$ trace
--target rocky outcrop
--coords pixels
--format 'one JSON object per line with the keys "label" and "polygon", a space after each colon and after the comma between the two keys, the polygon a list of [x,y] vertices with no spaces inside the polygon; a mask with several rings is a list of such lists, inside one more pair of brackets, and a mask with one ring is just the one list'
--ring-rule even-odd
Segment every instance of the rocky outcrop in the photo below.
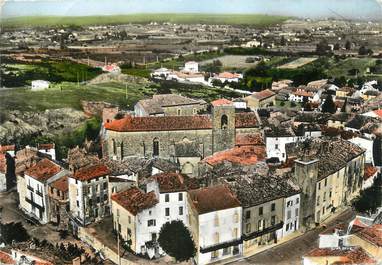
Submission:
{"label": "rocky outcrop", "polygon": [[87,119],[83,112],[68,108],[64,108],[62,109],[52,109],[41,112],[32,112],[10,111],[7,113],[6,118],[0,122],[0,144],[20,143],[25,139],[38,136],[52,136],[71,131],[78,127]]}

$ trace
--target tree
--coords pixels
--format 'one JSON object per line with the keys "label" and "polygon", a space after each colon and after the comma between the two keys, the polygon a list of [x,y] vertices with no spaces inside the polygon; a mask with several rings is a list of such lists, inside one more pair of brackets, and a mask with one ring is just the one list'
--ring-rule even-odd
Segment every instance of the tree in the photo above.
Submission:
{"label": "tree", "polygon": [[377,178],[375,180],[372,186],[362,191],[361,192],[360,194],[353,203],[354,206],[358,212],[365,212],[374,213],[381,206],[382,198],[382,192],[381,188],[382,184],[382,176],[380,173]]}
{"label": "tree", "polygon": [[335,113],[336,111],[336,106],[333,100],[332,95],[327,95],[326,99],[323,105],[322,106],[322,112],[331,113]]}
{"label": "tree", "polygon": [[220,79],[215,79],[212,81],[212,85],[215,87],[223,87],[223,84]]}
{"label": "tree", "polygon": [[0,242],[2,242],[6,244],[11,244],[13,241],[18,242],[23,242],[28,241],[30,237],[26,230],[23,226],[21,222],[16,223],[12,222],[13,223],[4,224],[0,224],[0,229],[1,235]]}
{"label": "tree", "polygon": [[196,252],[196,248],[189,230],[185,226],[182,221],[178,220],[173,221],[165,223],[161,228],[159,236],[158,241],[162,249],[169,255],[174,258],[178,261],[184,261],[188,260],[194,256]]}
{"label": "tree", "polygon": [[368,50],[365,46],[361,46],[359,49],[358,53],[360,54],[358,55],[367,55],[368,54]]}
{"label": "tree", "polygon": [[352,45],[350,41],[348,40],[347,40],[345,45],[345,49],[348,50],[350,50]]}
{"label": "tree", "polygon": [[336,43],[333,48],[335,50],[339,50],[341,47],[339,43]]}

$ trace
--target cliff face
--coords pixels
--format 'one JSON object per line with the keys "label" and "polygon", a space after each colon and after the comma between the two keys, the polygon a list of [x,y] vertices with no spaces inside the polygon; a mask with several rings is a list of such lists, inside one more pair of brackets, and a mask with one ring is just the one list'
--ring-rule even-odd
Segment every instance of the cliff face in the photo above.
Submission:
{"label": "cliff face", "polygon": [[72,131],[79,126],[87,119],[83,112],[67,108],[61,109],[47,110],[43,112],[32,112],[10,111],[2,116],[0,123],[0,144],[8,144],[19,143],[29,138],[40,136],[52,136],[60,133]]}

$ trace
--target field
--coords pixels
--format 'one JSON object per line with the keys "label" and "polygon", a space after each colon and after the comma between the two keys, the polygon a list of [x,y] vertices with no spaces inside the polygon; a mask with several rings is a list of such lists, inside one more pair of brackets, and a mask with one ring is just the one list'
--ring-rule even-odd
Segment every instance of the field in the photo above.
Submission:
{"label": "field", "polygon": [[247,68],[255,66],[257,63],[258,62],[251,63],[247,63],[246,60],[248,57],[252,57],[250,56],[230,55],[224,55],[224,56],[204,61],[203,61],[199,64],[202,66],[204,65],[213,63],[214,60],[218,60],[222,63],[222,67],[225,68]]}
{"label": "field", "polygon": [[353,69],[358,69],[361,76],[365,75],[367,68],[368,68],[375,65],[375,59],[371,58],[349,58],[349,59],[338,61],[340,62],[331,62],[331,66],[328,71],[332,76],[337,77],[346,76],[344,77],[350,76],[349,71]]}
{"label": "field", "polygon": [[75,83],[66,83],[57,84],[53,87],[43,91],[32,91],[28,88],[16,88],[4,90],[0,90],[0,112],[8,109],[26,111],[42,111],[46,109],[53,109],[69,107],[76,109],[81,109],[81,100],[96,101],[106,101],[118,105],[123,108],[132,109],[134,105],[138,100],[149,97],[158,92],[167,93],[180,93],[183,95],[204,99],[208,101],[216,99],[224,96],[228,97],[239,96],[231,91],[222,89],[210,88],[202,86],[193,86],[175,83],[171,84],[165,84],[161,85],[152,83],[146,85],[142,85],[131,83],[127,85],[127,90],[125,84],[117,83],[108,83],[93,85],[78,85]]}
{"label": "field", "polygon": [[281,23],[289,17],[281,16],[274,16],[255,14],[251,15],[241,14],[202,14],[186,13],[182,14],[162,13],[148,15],[144,14],[118,15],[106,16],[86,16],[84,17],[38,16],[7,18],[3,19],[2,22],[4,28],[14,28],[30,26],[40,27],[49,26],[61,26],[65,27],[74,26],[101,25],[112,25],[134,23],[143,24],[147,24],[151,22],[160,22],[158,23],[168,22],[180,24],[214,24],[237,25],[245,25],[262,27]]}
{"label": "field", "polygon": [[317,58],[309,57],[302,57],[295,60],[282,65],[277,68],[284,69],[295,69],[301,67],[314,61],[318,59]]}

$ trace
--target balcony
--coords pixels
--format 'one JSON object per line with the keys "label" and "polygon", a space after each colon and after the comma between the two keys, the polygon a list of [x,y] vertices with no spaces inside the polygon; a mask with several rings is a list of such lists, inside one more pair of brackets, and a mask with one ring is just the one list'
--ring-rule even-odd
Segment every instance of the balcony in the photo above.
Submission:
{"label": "balcony", "polygon": [[240,239],[236,239],[231,241],[225,242],[220,243],[206,247],[200,247],[200,252],[202,253],[206,253],[214,251],[225,248],[233,246],[236,246],[242,243],[243,241],[241,237]]}
{"label": "balcony", "polygon": [[44,211],[45,207],[38,204],[29,198],[27,197],[25,197],[25,201],[28,202],[28,203],[42,211]]}
{"label": "balcony", "polygon": [[33,192],[34,192],[34,188],[29,185],[27,185],[27,189]]}
{"label": "balcony", "polygon": [[281,222],[277,224],[266,228],[262,230],[253,232],[253,233],[248,234],[244,234],[243,236],[243,240],[246,241],[259,237],[263,235],[271,233],[277,230],[282,228],[284,224],[285,223]]}

